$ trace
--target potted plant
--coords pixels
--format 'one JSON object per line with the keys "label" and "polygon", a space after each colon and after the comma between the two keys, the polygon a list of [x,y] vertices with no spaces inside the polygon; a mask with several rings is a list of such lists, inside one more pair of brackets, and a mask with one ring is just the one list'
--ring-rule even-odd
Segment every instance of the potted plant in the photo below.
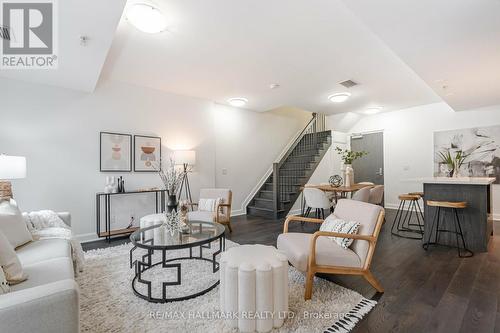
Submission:
{"label": "potted plant", "polygon": [[464,162],[467,156],[464,152],[460,150],[455,152],[455,155],[453,156],[449,149],[445,151],[438,152],[438,155],[441,160],[441,162],[447,166],[447,170],[445,172],[448,177],[458,177],[460,169]]}
{"label": "potted plant", "polygon": [[337,146],[335,150],[341,157],[343,164],[341,169],[343,174],[344,184],[346,186],[351,186],[354,180],[354,171],[352,167],[352,163],[353,161],[362,157],[369,153],[365,151],[353,151],[349,149],[342,149]]}

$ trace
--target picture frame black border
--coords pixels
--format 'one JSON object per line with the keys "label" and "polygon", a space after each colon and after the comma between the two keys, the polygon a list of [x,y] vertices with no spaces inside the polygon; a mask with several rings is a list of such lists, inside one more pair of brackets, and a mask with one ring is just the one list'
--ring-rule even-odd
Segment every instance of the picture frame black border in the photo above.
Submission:
{"label": "picture frame black border", "polygon": [[[132,150],[133,148],[132,143],[133,145],[132,135],[130,134],[101,131],[100,133],[99,140],[99,146],[100,144],[99,151],[99,160],[100,158],[99,164],[100,168],[100,172],[113,172],[117,173],[122,172],[132,172],[133,155]],[[130,165],[129,170],[114,170],[116,169],[110,170],[103,170],[102,165],[102,135],[104,134],[117,135],[128,136],[129,138],[130,150]]]}
{"label": "picture frame black border", "polygon": [[133,164],[134,164],[133,168],[134,172],[148,173],[153,172],[158,172],[154,169],[150,170],[136,170],[136,155],[135,157],[136,151],[136,137],[144,138],[159,139],[160,143],[160,150],[159,154],[160,160],[160,168],[161,170],[162,152],[162,142],[161,137],[154,136],[140,135],[134,135],[133,142],[133,152],[134,150],[133,157]]}

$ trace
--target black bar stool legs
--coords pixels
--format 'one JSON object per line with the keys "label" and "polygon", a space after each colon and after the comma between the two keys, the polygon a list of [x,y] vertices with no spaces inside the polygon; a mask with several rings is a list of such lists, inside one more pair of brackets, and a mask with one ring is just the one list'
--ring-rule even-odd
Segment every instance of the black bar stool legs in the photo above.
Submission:
{"label": "black bar stool legs", "polygon": [[[440,245],[457,248],[458,256],[463,258],[465,257],[473,257],[473,252],[467,248],[462,229],[458,213],[458,209],[466,208],[467,204],[466,202],[455,202],[433,201],[427,201],[427,206],[436,207],[436,211],[434,215],[432,224],[426,239],[422,246],[424,250],[428,250],[429,245]],[[441,211],[442,208],[452,210],[454,230],[440,229]],[[439,243],[439,237],[441,232],[455,234],[456,238],[456,247]],[[431,242],[432,234],[435,230],[434,242]]]}
{"label": "black bar stool legs", "polygon": [[[391,228],[391,234],[403,238],[421,240],[424,234],[423,225],[424,221],[422,211],[418,202],[421,196],[417,195],[404,194],[399,196],[400,203]],[[417,223],[412,222],[412,216],[415,216]],[[405,211],[406,203],[410,203]]]}

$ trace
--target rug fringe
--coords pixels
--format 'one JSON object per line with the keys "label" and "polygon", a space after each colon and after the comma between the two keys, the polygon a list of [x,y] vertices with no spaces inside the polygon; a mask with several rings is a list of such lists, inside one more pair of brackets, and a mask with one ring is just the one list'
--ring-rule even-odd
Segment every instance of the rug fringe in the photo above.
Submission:
{"label": "rug fringe", "polygon": [[363,317],[370,312],[377,303],[376,301],[370,300],[364,298],[350,311],[341,319],[340,319],[331,326],[324,331],[324,333],[345,333],[350,332]]}

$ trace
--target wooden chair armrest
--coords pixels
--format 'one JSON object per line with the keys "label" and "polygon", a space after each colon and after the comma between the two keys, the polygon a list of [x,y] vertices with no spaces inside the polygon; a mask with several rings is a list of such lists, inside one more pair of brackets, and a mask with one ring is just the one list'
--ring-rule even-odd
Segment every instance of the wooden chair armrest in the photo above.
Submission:
{"label": "wooden chair armrest", "polygon": [[374,236],[364,235],[354,234],[350,234],[334,232],[320,231],[318,231],[313,234],[313,238],[314,240],[321,236],[336,237],[344,238],[348,238],[356,240],[365,240],[370,242],[374,242],[376,240]]}
{"label": "wooden chair armrest", "polygon": [[198,206],[198,203],[189,203],[186,205],[197,206]]}
{"label": "wooden chair armrest", "polygon": [[221,203],[217,205],[216,210],[216,221],[218,222],[220,218],[220,214],[222,213],[220,208],[223,207],[228,207],[228,218],[230,218],[230,214],[231,214],[230,210],[231,208],[231,204],[225,203]]}
{"label": "wooden chair armrest", "polygon": [[288,226],[290,222],[294,221],[301,222],[316,223],[320,224],[324,221],[321,219],[320,219],[304,217],[296,215],[290,215],[292,216],[288,216],[286,220],[285,220],[283,233],[287,233],[288,231]]}

